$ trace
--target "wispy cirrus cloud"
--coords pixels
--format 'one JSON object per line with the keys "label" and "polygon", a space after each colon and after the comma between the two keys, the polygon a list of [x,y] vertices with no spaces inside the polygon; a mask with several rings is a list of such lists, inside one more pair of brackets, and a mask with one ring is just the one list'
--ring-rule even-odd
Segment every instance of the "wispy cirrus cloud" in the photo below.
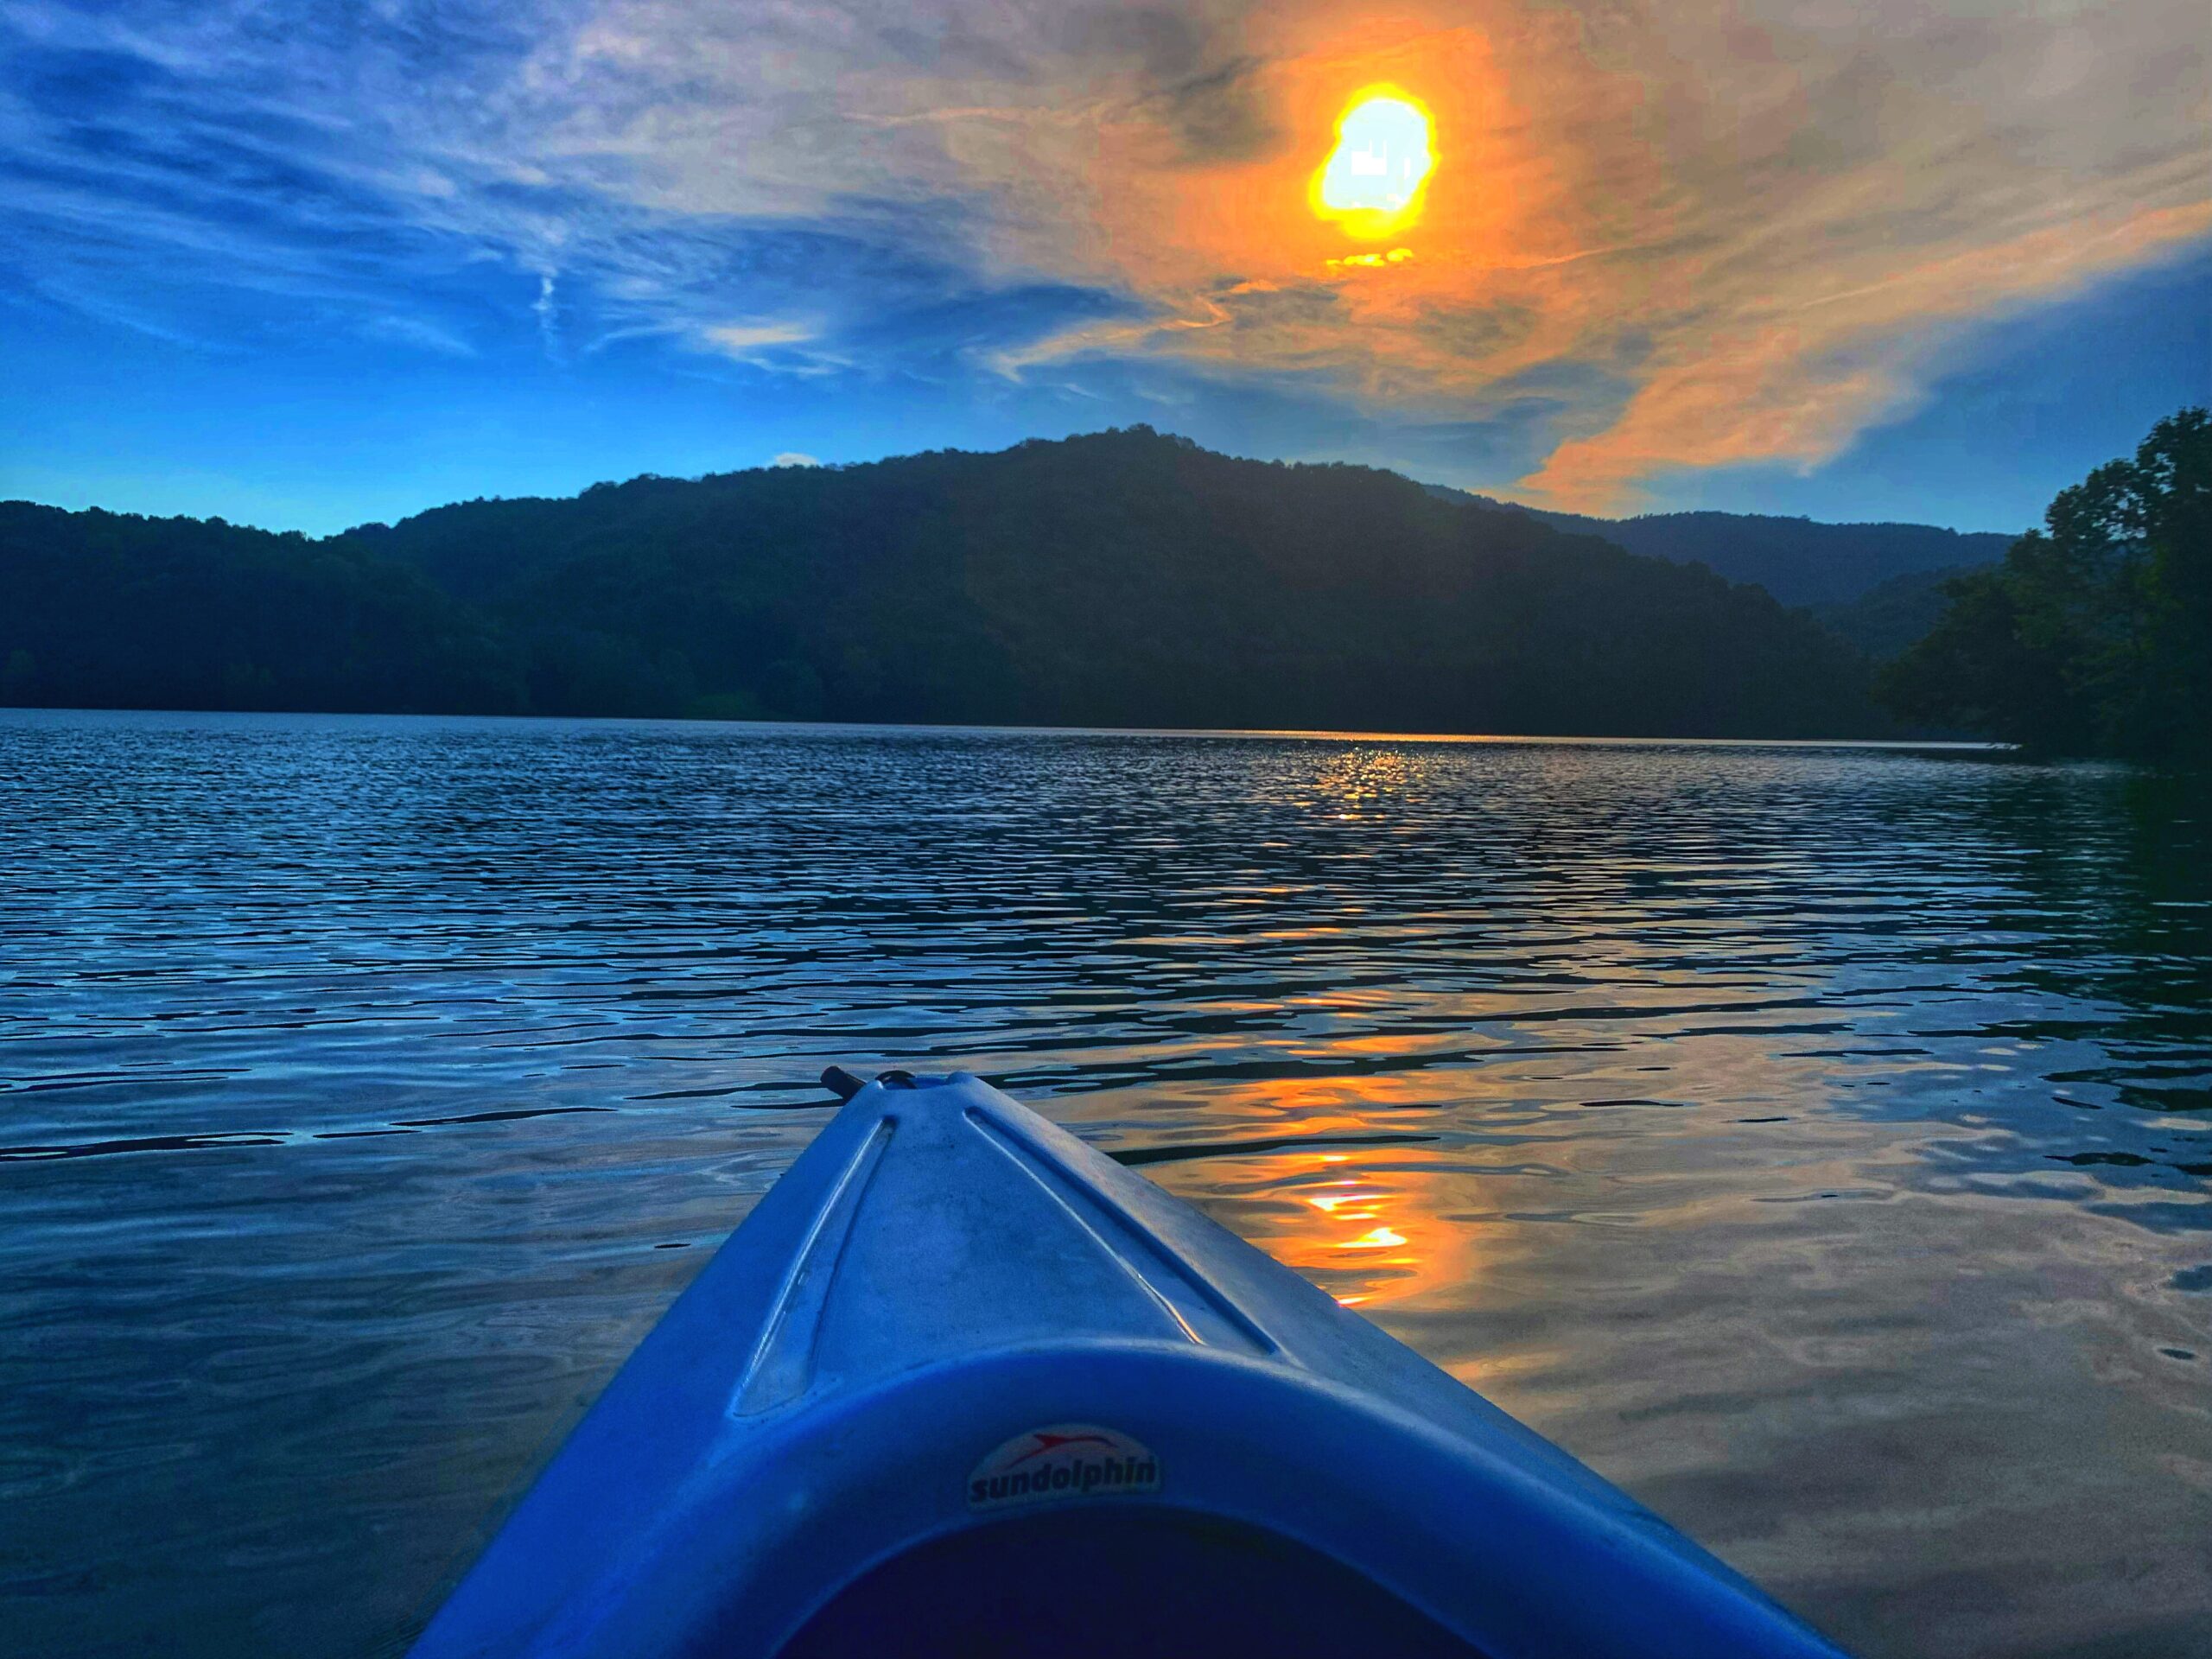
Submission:
{"label": "wispy cirrus cloud", "polygon": [[756,364],[773,364],[779,354],[817,339],[817,330],[804,323],[774,321],[753,321],[707,326],[702,332],[706,342],[713,349],[741,361]]}
{"label": "wispy cirrus cloud", "polygon": [[[134,0],[96,11],[47,3],[0,6],[9,65],[0,110],[16,222],[39,232],[9,274],[16,289],[59,304],[132,302],[146,327],[192,330],[257,296],[431,351],[484,338],[487,302],[524,313],[552,352],[656,337],[773,372],[1082,378],[1105,365],[1165,364],[1223,381],[1276,385],[1436,431],[1522,418],[1548,434],[1525,490],[1563,505],[1614,508],[1672,469],[1821,462],[1918,396],[1929,353],[1953,331],[2212,237],[2212,158],[2201,0],[1864,0],[1831,7],[1788,0],[1196,0],[1149,7],[1024,0],[594,0],[537,8],[394,0],[340,15],[299,0],[222,0],[184,9]],[[1439,161],[1424,217],[1395,249],[1357,249],[1308,212],[1304,188],[1350,91],[1382,79],[1417,92],[1435,111]],[[145,288],[155,255],[172,317]]]}
{"label": "wispy cirrus cloud", "polygon": [[469,340],[454,330],[422,316],[398,315],[368,316],[359,324],[359,331],[365,339],[392,343],[452,358],[474,358],[480,353]]}

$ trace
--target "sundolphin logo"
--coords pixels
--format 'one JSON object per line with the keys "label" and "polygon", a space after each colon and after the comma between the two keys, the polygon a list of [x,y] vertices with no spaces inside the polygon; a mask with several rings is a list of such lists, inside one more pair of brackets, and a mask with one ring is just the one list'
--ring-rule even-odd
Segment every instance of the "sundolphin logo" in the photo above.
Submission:
{"label": "sundolphin logo", "polygon": [[1127,1434],[1091,1424],[1061,1424],[1030,1430],[1005,1442],[977,1464],[969,1480],[967,1503],[970,1509],[985,1510],[1052,1499],[1155,1492],[1161,1485],[1159,1462],[1151,1451]]}

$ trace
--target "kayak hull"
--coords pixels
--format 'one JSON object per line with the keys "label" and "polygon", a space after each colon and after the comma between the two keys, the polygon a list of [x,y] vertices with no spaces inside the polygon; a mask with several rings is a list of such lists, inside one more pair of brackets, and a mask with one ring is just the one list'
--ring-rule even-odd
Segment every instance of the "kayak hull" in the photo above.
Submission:
{"label": "kayak hull", "polygon": [[1190,1637],[1208,1615],[1270,1652],[1343,1652],[1361,1630],[1394,1651],[1611,1656],[1834,1656],[1823,1640],[1614,1487],[1268,1257],[978,1080],[960,1076],[927,1086],[864,1089],[810,1147],[633,1355],[423,1635],[417,1659],[533,1656],[815,1656],[842,1651],[1040,1651],[1159,1652],[1162,1629]]}

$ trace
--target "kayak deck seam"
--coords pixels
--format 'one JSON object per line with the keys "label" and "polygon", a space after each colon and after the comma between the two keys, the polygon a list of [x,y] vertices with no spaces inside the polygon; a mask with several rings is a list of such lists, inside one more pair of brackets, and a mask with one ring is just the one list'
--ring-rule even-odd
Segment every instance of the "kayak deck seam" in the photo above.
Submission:
{"label": "kayak deck seam", "polygon": [[984,1139],[1027,1174],[1110,1260],[1149,1295],[1191,1343],[1200,1346],[1246,1348],[1265,1357],[1281,1357],[1281,1345],[1247,1313],[1193,1269],[1171,1246],[1103,1190],[1065,1168],[1057,1156],[996,1115],[970,1105],[963,1114]]}
{"label": "kayak deck seam", "polygon": [[842,1171],[818,1211],[772,1304],[732,1400],[732,1415],[750,1415],[770,1410],[800,1396],[810,1382],[817,1337],[840,1258],[851,1235],[863,1195],[888,1146],[899,1120],[888,1113],[879,1119]]}

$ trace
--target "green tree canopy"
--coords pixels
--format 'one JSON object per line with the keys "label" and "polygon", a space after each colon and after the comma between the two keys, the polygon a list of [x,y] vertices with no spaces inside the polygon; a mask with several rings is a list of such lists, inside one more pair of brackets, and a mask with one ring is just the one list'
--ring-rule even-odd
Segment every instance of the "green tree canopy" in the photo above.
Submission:
{"label": "green tree canopy", "polygon": [[2158,422],[2132,458],[2108,462],[2053,499],[2044,528],[2019,538],[1999,567],[1972,573],[1949,584],[1950,606],[1933,632],[1895,662],[1880,682],[1883,697],[1908,719],[1978,730],[2045,753],[2112,755],[2200,766],[2212,763],[2212,412],[2191,407]]}

